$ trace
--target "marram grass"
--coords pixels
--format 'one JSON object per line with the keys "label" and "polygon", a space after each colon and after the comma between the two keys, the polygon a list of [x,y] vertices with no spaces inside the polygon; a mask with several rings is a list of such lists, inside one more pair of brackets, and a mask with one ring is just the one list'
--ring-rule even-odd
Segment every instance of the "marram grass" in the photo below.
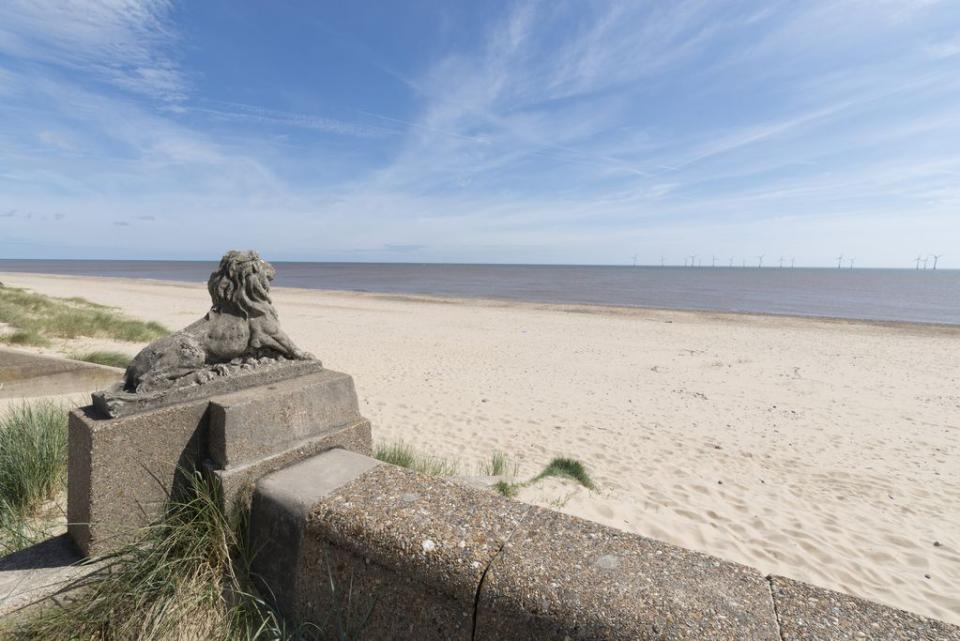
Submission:
{"label": "marram grass", "polygon": [[411,469],[421,473],[433,476],[456,476],[459,472],[459,465],[455,462],[440,457],[425,455],[419,452],[412,446],[403,441],[397,441],[389,444],[378,444],[374,455],[378,460],[402,467]]}
{"label": "marram grass", "polygon": [[0,627],[0,640],[84,641],[172,641],[191,638],[206,641],[248,640],[317,639],[317,630],[309,626],[291,630],[250,587],[248,547],[243,523],[231,522],[220,509],[216,493],[199,474],[191,474],[183,500],[171,501],[163,518],[143,530],[137,541],[99,560],[104,566],[71,586],[67,594],[50,603]]}
{"label": "marram grass", "polygon": [[38,514],[43,506],[62,493],[65,487],[67,462],[67,414],[64,407],[51,401],[38,401],[10,406],[0,418],[0,553],[9,553],[33,543],[46,532],[42,523],[37,521]]}
{"label": "marram grass", "polygon": [[595,485],[582,463],[575,459],[558,457],[551,460],[549,464],[535,477],[530,482],[532,483],[551,476],[568,478],[577,482],[591,490],[595,489]]}
{"label": "marram grass", "polygon": [[131,357],[124,353],[112,351],[92,351],[90,352],[69,354],[70,359],[125,369],[131,361]]}
{"label": "marram grass", "polygon": [[110,308],[79,298],[55,298],[13,287],[0,287],[0,322],[13,328],[13,332],[0,337],[0,341],[19,344],[40,345],[46,344],[49,338],[99,337],[132,342],[145,342],[165,335],[169,332],[159,323],[141,321],[129,318]]}
{"label": "marram grass", "polygon": [[[412,446],[402,440],[377,445],[374,456],[381,461],[434,476],[456,476],[459,472],[459,466],[454,462],[438,457],[426,455],[419,452]],[[591,490],[595,490],[596,486],[583,463],[576,459],[564,457],[556,457],[538,474],[525,482],[513,482],[501,479],[493,486],[494,490],[504,496],[515,497],[522,488],[549,477],[560,477],[572,480]],[[479,472],[486,476],[499,476],[516,477],[519,467],[502,451],[495,451],[489,459],[478,466]]]}

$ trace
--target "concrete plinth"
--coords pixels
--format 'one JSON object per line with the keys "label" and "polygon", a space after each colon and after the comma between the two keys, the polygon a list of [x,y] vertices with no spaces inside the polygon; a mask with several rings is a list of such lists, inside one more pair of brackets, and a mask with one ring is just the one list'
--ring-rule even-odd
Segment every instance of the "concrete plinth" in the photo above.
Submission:
{"label": "concrete plinth", "polygon": [[210,403],[209,457],[217,467],[227,469],[247,464],[286,451],[299,442],[322,435],[329,429],[350,425],[363,420],[359,413],[357,397],[352,379],[348,374],[327,370],[318,373],[216,397]]}
{"label": "concrete plinth", "polygon": [[69,415],[68,507],[68,531],[84,555],[93,556],[107,552],[131,540],[137,531],[160,514],[170,495],[180,484],[178,471],[193,469],[203,460],[206,447],[208,400],[172,406],[133,416],[114,419],[103,419],[91,406],[74,410]]}
{"label": "concrete plinth", "polygon": [[[279,381],[273,370],[263,385],[251,388],[247,377],[243,382],[243,391],[196,399],[116,418],[108,418],[91,406],[71,412],[69,426],[68,511],[69,533],[86,556],[106,553],[131,540],[137,530],[156,518],[171,495],[182,486],[183,473],[202,468],[222,483],[227,506],[233,508],[260,476],[336,446],[369,454],[371,449],[370,423],[360,416],[352,379],[343,373],[315,370]],[[225,392],[222,386],[211,389]]]}

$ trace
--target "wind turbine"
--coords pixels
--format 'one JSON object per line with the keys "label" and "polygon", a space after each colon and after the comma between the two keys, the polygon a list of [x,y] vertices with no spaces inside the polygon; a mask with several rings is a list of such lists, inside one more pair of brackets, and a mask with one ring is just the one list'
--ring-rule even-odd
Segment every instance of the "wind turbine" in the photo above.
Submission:
{"label": "wind turbine", "polygon": [[690,257],[690,266],[692,267],[696,267],[696,263],[697,255],[693,255],[691,256]]}
{"label": "wind turbine", "polygon": [[734,265],[734,258],[732,257],[730,257],[729,262],[729,267],[731,267],[731,269]]}
{"label": "wind turbine", "polygon": [[637,260],[638,256],[639,255],[635,254],[633,256],[633,265],[631,266],[636,267],[637,265]]}
{"label": "wind turbine", "polygon": [[936,270],[939,258],[943,256],[941,255],[933,255],[932,257],[934,260],[933,266],[933,270]]}
{"label": "wind turbine", "polygon": [[715,255],[713,256],[712,257],[712,264],[711,266],[715,268],[716,266],[717,257]]}
{"label": "wind turbine", "polygon": [[915,270],[919,270],[919,265],[922,259],[919,255],[918,256],[915,260],[915,264],[916,264]]}
{"label": "wind turbine", "polygon": [[784,258],[781,256],[779,260],[779,268],[781,269],[783,268]]}
{"label": "wind turbine", "polygon": [[854,268],[854,264],[855,258],[850,258],[850,267],[848,267],[852,270]]}
{"label": "wind turbine", "polygon": [[924,264],[923,270],[927,270],[927,268],[929,257],[925,258],[923,258],[923,266]]}
{"label": "wind turbine", "polygon": [[664,258],[661,254],[660,261],[660,266],[663,267],[664,267]]}
{"label": "wind turbine", "polygon": [[762,268],[764,255],[760,255],[759,257],[758,255],[758,268]]}
{"label": "wind turbine", "polygon": [[795,266],[795,258],[791,257],[790,262],[791,263],[790,266],[792,270]]}
{"label": "wind turbine", "polygon": [[838,268],[839,270],[842,266],[843,254],[842,254],[837,258],[838,262]]}

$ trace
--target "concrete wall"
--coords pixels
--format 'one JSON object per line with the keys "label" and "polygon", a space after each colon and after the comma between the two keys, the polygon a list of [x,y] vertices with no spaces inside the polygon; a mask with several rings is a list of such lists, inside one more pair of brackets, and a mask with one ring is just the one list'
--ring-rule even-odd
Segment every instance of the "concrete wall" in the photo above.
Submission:
{"label": "concrete wall", "polygon": [[377,640],[652,640],[823,641],[867,639],[881,641],[960,641],[960,628],[781,577],[765,577],[754,569],[558,513],[515,502],[491,493],[386,465],[352,452],[333,450],[263,478],[256,487],[251,514],[251,542],[258,553],[253,562],[265,594],[272,594],[279,610],[292,621],[312,622],[334,636],[345,631],[351,638]]}

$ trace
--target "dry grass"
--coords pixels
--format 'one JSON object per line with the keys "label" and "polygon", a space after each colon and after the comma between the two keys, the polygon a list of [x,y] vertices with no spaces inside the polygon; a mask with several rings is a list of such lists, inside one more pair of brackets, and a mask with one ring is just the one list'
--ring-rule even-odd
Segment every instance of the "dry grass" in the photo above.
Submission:
{"label": "dry grass", "polygon": [[26,345],[47,345],[50,338],[100,337],[132,342],[145,342],[167,334],[166,328],[156,322],[145,322],[129,318],[110,308],[79,298],[53,298],[18,288],[0,287],[0,321],[15,330],[0,338],[4,342]]}
{"label": "dry grass", "polygon": [[70,354],[69,358],[76,360],[114,367],[125,369],[131,361],[131,357],[124,353],[111,351],[90,351],[92,352]]}

